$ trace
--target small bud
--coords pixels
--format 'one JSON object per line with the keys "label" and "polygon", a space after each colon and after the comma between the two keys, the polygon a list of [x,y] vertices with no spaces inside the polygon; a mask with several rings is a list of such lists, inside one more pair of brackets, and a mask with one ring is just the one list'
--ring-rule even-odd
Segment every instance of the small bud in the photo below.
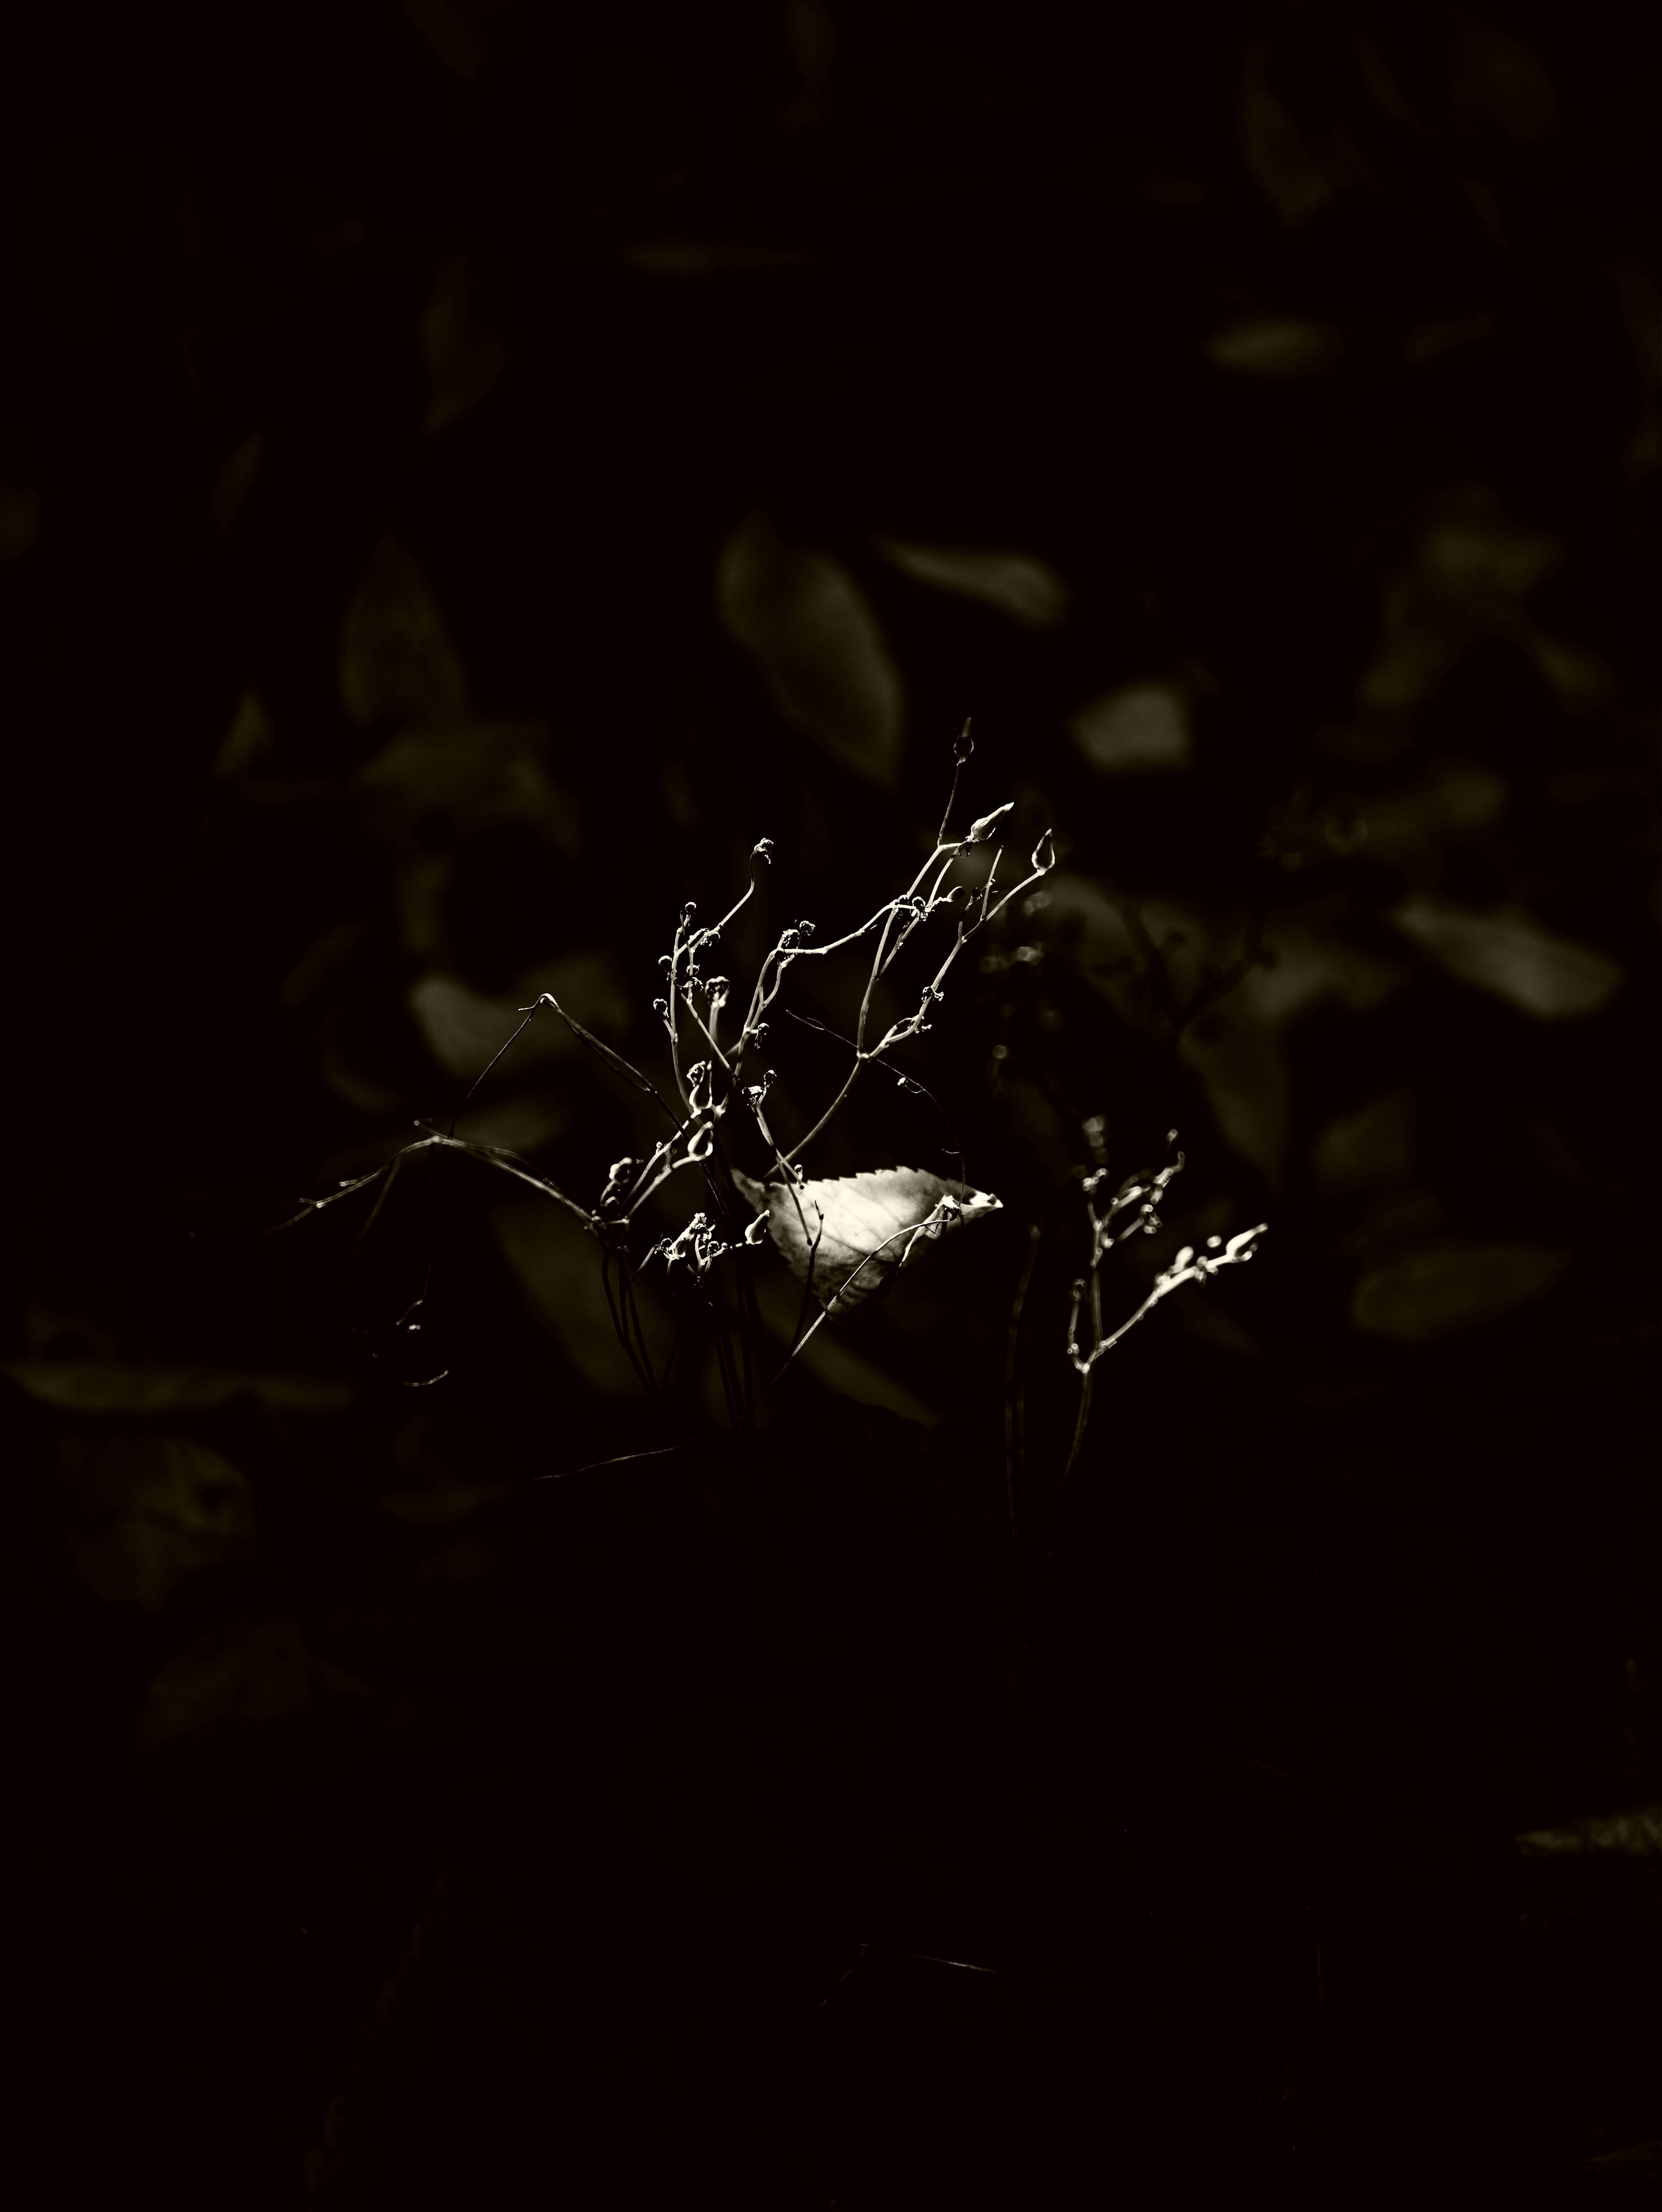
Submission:
{"label": "small bud", "polygon": [[1172,1264],[1174,1270],[1186,1267],[1195,1256],[1195,1248],[1191,1245],[1182,1246],[1174,1257]]}
{"label": "small bud", "polygon": [[953,756],[955,763],[961,765],[968,761],[973,751],[973,743],[971,736],[971,722],[967,717],[953,744]]}
{"label": "small bud", "polygon": [[667,1019],[668,1012],[667,1001],[662,999],[654,999],[652,1002],[652,1010],[661,1018]]}
{"label": "small bud", "polygon": [[975,845],[986,842],[1002,817],[1013,810],[1014,802],[1009,800],[989,814],[972,822],[965,841],[966,844]]}
{"label": "small bud", "polygon": [[805,919],[796,926],[799,933],[804,940],[810,939],[814,933],[814,923],[810,920]]}
{"label": "small bud", "polygon": [[757,842],[752,851],[752,859],[771,863],[774,840],[764,836]]}
{"label": "small bud", "polygon": [[1056,864],[1053,830],[1047,829],[1041,837],[1032,855],[1031,865],[1034,872],[1048,872]]}

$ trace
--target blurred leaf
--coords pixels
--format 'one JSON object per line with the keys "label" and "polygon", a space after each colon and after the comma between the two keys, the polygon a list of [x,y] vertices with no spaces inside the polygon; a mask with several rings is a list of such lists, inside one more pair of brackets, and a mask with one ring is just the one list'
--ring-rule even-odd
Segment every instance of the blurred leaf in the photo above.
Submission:
{"label": "blurred leaf", "polygon": [[228,529],[245,502],[258,474],[265,443],[262,434],[256,432],[243,440],[233,451],[220,470],[210,498],[210,509],[216,526],[222,532]]}
{"label": "blurred leaf", "polygon": [[1556,136],[1561,122],[1559,103],[1549,76],[1539,60],[1511,34],[1491,27],[1467,21],[1457,27],[1456,92],[1464,121],[1496,125],[1507,137],[1527,146],[1538,146]]}
{"label": "blurred leaf", "polygon": [[393,878],[393,896],[398,914],[399,941],[402,950],[413,958],[433,961],[442,957],[448,941],[445,902],[456,877],[456,859],[452,854],[417,851],[406,855],[398,866]]}
{"label": "blurred leaf", "polygon": [[1385,1248],[1395,1249],[1432,1237],[1442,1225],[1444,1212],[1441,1201],[1431,1189],[1415,1186],[1391,1192],[1368,1210],[1359,1224],[1336,1243],[1334,1249],[1343,1257],[1367,1257]]}
{"label": "blurred leaf", "polygon": [[38,534],[43,517],[45,505],[40,491],[33,488],[0,482],[0,561],[19,560],[28,551]]}
{"label": "blurred leaf", "polygon": [[[1178,1057],[1201,1075],[1221,1134],[1230,1148],[1257,1167],[1272,1189],[1280,1188],[1291,1130],[1291,1079],[1285,1041],[1288,1029],[1324,1003],[1335,1002],[1356,1012],[1372,1011],[1406,983],[1406,969],[1349,944],[1326,927],[1319,912],[1314,920],[1293,914],[1277,916],[1265,935],[1275,964],[1250,970],[1214,1010],[1184,1030]],[[1181,960],[1167,960],[1184,1004],[1199,984],[1198,960],[1202,954],[1213,972],[1221,971],[1238,948],[1204,916],[1190,911],[1182,925],[1191,943]],[[1163,902],[1147,902],[1144,914],[1156,939],[1164,925]]]}
{"label": "blurred leaf", "polygon": [[203,1637],[169,1662],[153,1680],[135,1724],[135,1743],[141,1753],[157,1751],[208,1728],[256,1726],[288,1718],[329,1695],[367,1695],[368,1686],[314,1655],[308,1648],[306,1625],[297,1617],[281,1615],[223,1624]]}
{"label": "blurred leaf", "polygon": [[1123,687],[1100,696],[1077,710],[1069,719],[1067,730],[1076,749],[1090,767],[1102,774],[1138,774],[1184,770],[1193,765],[1193,740],[1187,701],[1178,686],[1154,681]]}
{"label": "blurred leaf", "polygon": [[1458,980],[1499,996],[1537,1020],[1585,1018],[1602,1010],[1621,985],[1623,973],[1618,961],[1600,948],[1550,933],[1513,902],[1485,913],[1461,907],[1428,892],[1404,899],[1385,919],[1417,944]]}
{"label": "blurred leaf", "polygon": [[1495,328],[1493,319],[1485,313],[1474,316],[1420,325],[1404,342],[1401,357],[1409,367],[1420,367],[1491,335]]}
{"label": "blurred leaf", "polygon": [[472,1108],[458,1119],[455,1133],[464,1140],[512,1152],[524,1157],[552,1142],[569,1127],[570,1111],[560,1099],[546,1096],[532,1095],[502,1100],[488,1106]]}
{"label": "blurred leaf", "polygon": [[1410,1088],[1401,1088],[1377,1098],[1352,1113],[1328,1122],[1318,1133],[1311,1147],[1311,1175],[1319,1190],[1330,1194],[1368,1188],[1411,1172],[1415,1156],[1416,1095]]}
{"label": "blurred leaf", "polygon": [[70,1542],[78,1570],[88,1585],[100,1600],[156,1610],[184,1574],[215,1565],[236,1546],[250,1543],[255,1534],[252,1498],[241,1472],[218,1454],[186,1436],[99,1437],[77,1433],[59,1439],[58,1460],[79,1504]]}
{"label": "blurred leaf", "polygon": [[468,82],[478,76],[482,60],[479,43],[464,13],[447,0],[400,0],[401,13],[447,72]]}
{"label": "blurred leaf", "polygon": [[[924,1428],[939,1427],[944,1417],[940,1409],[921,1399],[874,1362],[825,1328],[809,1335],[796,1356],[796,1364],[828,1392],[858,1404],[875,1407]],[[801,1312],[801,1294],[783,1274],[773,1273],[758,1279],[756,1286],[758,1305],[764,1328],[788,1351],[795,1339]]]}
{"label": "blurred leaf", "polygon": [[1662,295],[1644,269],[1630,262],[1621,261],[1610,271],[1616,283],[1623,319],[1645,386],[1653,391],[1662,386]]}
{"label": "blurred leaf", "polygon": [[457,255],[446,263],[439,271],[419,322],[419,345],[431,380],[431,398],[423,427],[430,434],[471,409],[493,387],[506,364],[507,350],[502,337],[481,324],[474,283],[466,258]]}
{"label": "blurred leaf", "polygon": [[1349,168],[1342,160],[1313,146],[1269,81],[1264,48],[1256,44],[1248,52],[1244,63],[1238,107],[1239,141],[1246,167],[1273,209],[1288,228],[1298,228],[1350,182]]}
{"label": "blurred leaf", "polygon": [[1572,1257],[1568,1252],[1527,1243],[1473,1243],[1440,1237],[1403,1253],[1364,1274],[1353,1291],[1349,1310],[1353,1324],[1365,1333],[1409,1344],[1429,1342],[1505,1314],[1545,1294],[1556,1283]]}
{"label": "blurred leaf", "polygon": [[1415,786],[1370,796],[1360,810],[1368,856],[1417,873],[1434,867],[1446,842],[1481,834],[1501,818],[1511,800],[1511,786],[1506,778],[1479,764],[1448,756],[1434,763]]}
{"label": "blurred leaf", "polygon": [[351,1402],[351,1387],[344,1382],[300,1375],[211,1369],[125,1364],[113,1362],[17,1358],[0,1364],[0,1368],[33,1399],[64,1410],[86,1413],[123,1413],[143,1414],[210,1408],[227,1404],[246,1390],[274,1411],[326,1413],[341,1410]]}
{"label": "blurred leaf", "polygon": [[875,613],[851,574],[831,556],[809,549],[787,547],[766,517],[756,513],[730,534],[718,557],[715,586],[718,611],[729,633],[755,659],[781,715],[812,736],[849,769],[886,789],[894,787],[905,725],[904,686]]}
{"label": "blurred leaf", "polygon": [[1662,2138],[1630,2145],[1621,2149],[1592,2156],[1583,2161],[1584,2170],[1602,2174],[1635,2172],[1647,2178],[1651,2169],[1662,2167]]}
{"label": "blurred leaf", "polygon": [[522,821],[572,859],[581,848],[581,825],[575,800],[551,781],[542,761],[550,734],[541,724],[466,722],[445,729],[405,729],[355,772],[354,786],[374,796],[384,830],[405,831],[428,816],[445,816],[467,832],[503,821]]}
{"label": "blurred leaf", "polygon": [[1584,1819],[1556,1827],[1525,1832],[1514,1838],[1519,1850],[1527,1857],[1545,1857],[1591,1855],[1647,1858],[1662,1856],[1662,1805],[1653,1803]]}
{"label": "blurred leaf", "polygon": [[1636,481],[1649,474],[1662,464],[1662,422],[1654,409],[1647,410],[1624,450],[1622,459],[1623,472],[1630,481]]}
{"label": "blurred leaf", "polygon": [[1204,343],[1205,356],[1218,368],[1239,373],[1274,377],[1300,377],[1319,374],[1338,360],[1344,343],[1341,333],[1331,326],[1291,317],[1262,314],[1239,319],[1213,333]]}
{"label": "blurred leaf", "polygon": [[240,781],[270,752],[274,738],[270,716],[258,694],[251,690],[243,692],[214,760],[211,773],[216,778],[228,781]]}
{"label": "blurred leaf", "polygon": [[624,258],[629,265],[645,276],[694,278],[733,270],[754,270],[807,266],[807,256],[796,252],[671,237],[633,243],[624,250]]}
{"label": "blurred leaf", "polygon": [[1213,1018],[1184,1031],[1179,1049],[1182,1063],[1200,1075],[1218,1132],[1227,1147],[1255,1167],[1270,1189],[1280,1189],[1291,1124],[1291,1079],[1285,1048],[1275,1031],[1252,1019],[1245,1010],[1227,1001]]}
{"label": "blurred leaf", "polygon": [[785,13],[785,37],[793,63],[806,83],[817,89],[825,84],[830,76],[837,43],[834,19],[823,0],[787,0]]}
{"label": "blurred leaf", "polygon": [[1526,646],[1536,665],[1567,712],[1574,713],[1601,704],[1613,696],[1616,687],[1616,676],[1606,662],[1596,653],[1531,629]]}
{"label": "blurred leaf", "polygon": [[307,1002],[362,936],[362,923],[350,921],[337,925],[317,938],[278,987],[278,996],[284,1006],[295,1010]]}
{"label": "blurred leaf", "polygon": [[[899,1167],[837,1178],[803,1182],[792,1192],[779,1183],[763,1184],[734,1170],[734,1182],[748,1203],[769,1216],[769,1236],[800,1282],[807,1282],[812,1264],[814,1293],[829,1312],[842,1313],[891,1287],[895,1274],[922,1246],[999,1210],[1000,1200],[971,1187],[910,1168]],[[945,1219],[932,1219],[946,1199],[960,1210]],[[861,1270],[846,1289],[839,1287],[858,1269]]]}
{"label": "blurred leaf", "polygon": [[[410,987],[405,1001],[434,1057],[448,1075],[469,1079],[480,1075],[524,1019],[520,1009],[533,1003],[539,992],[549,991],[584,1027],[619,1034],[627,1029],[630,1006],[620,969],[609,954],[596,950],[557,959],[526,971],[513,1000],[498,1000],[484,996],[455,977],[431,973]],[[544,1010],[527,1026],[512,1049],[512,1064],[518,1068],[572,1054],[581,1048],[567,1027],[551,1010]]]}
{"label": "blurred leaf", "polygon": [[1395,77],[1377,47],[1360,31],[1355,33],[1357,57],[1365,84],[1379,110],[1397,122],[1412,121],[1411,111]]}
{"label": "blurred leaf", "polygon": [[361,727],[388,716],[430,729],[453,727],[469,718],[467,680],[441,613],[415,562],[395,539],[382,538],[345,612],[339,641],[338,674],[343,702],[349,717]]}
{"label": "blurred leaf", "polygon": [[[636,1399],[642,1395],[642,1384],[617,1335],[606,1304],[600,1243],[561,1206],[532,1199],[494,1208],[490,1218],[496,1241],[538,1316],[554,1335],[585,1382],[603,1396]],[[673,1334],[673,1322],[654,1284],[636,1275],[633,1292],[655,1368],[661,1374]]]}
{"label": "blurred leaf", "polygon": [[1418,573],[1431,587],[1452,601],[1476,611],[1494,611],[1525,596],[1562,562],[1565,548],[1557,538],[1511,522],[1488,486],[1466,483],[1442,495],[1418,546],[1415,564]]}
{"label": "blurred leaf", "polygon": [[874,543],[880,555],[916,582],[991,605],[1026,628],[1044,629],[1061,623],[1068,611],[1071,597],[1066,584],[1052,568],[1033,556],[1011,549],[924,545],[880,537]]}
{"label": "blurred leaf", "polygon": [[383,1494],[376,1500],[380,1508],[398,1521],[414,1527],[447,1525],[508,1494],[509,1486],[501,1483],[486,1485],[460,1484]]}
{"label": "blurred leaf", "polygon": [[330,1090],[357,1112],[378,1119],[403,1107],[401,1094],[350,1066],[333,1047],[327,1047],[319,1054],[318,1073]]}
{"label": "blurred leaf", "polygon": [[1507,519],[1489,487],[1466,482],[1440,494],[1410,563],[1391,579],[1383,593],[1380,641],[1357,687],[1360,704],[1385,714],[1405,713],[1424,703],[1480,633],[1498,633],[1532,650],[1532,635],[1522,604],[1534,587],[1562,562],[1565,549],[1555,537],[1522,528]]}

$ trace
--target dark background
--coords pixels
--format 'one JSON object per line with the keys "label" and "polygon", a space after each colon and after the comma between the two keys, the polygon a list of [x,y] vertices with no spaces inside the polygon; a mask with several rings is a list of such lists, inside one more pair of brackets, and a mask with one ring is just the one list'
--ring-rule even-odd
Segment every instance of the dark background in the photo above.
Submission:
{"label": "dark background", "polygon": [[[9,38],[0,465],[9,1001],[5,1582],[10,2024],[28,2093],[8,2155],[40,2204],[142,2188],[182,2207],[718,2201],[756,2206],[1194,2201],[1265,2186],[1312,2201],[1572,2201],[1587,2160],[1662,2136],[1653,1873],[1620,1854],[1531,1864],[1515,1835],[1661,1797],[1662,1522],[1655,1491],[1659,890],[1662,42],[1639,10],[739,4],[576,15],[502,0],[42,14]],[[768,1429],[766,1503],[737,1483],[695,1394],[679,1456],[539,1482],[661,1437],[618,1376],[587,1257],[476,1163],[426,1156],[348,1262],[368,1204],[266,1232],[460,1104],[472,1047],[550,964],[624,1048],[652,1054],[652,982],[682,899],[719,912],[764,833],[776,847],[734,972],[788,921],[848,927],[910,877],[971,714],[971,812],[1014,798],[1017,855],[1053,823],[1063,861],[1048,908],[1016,910],[904,1056],[1004,1212],[845,1326],[843,1364],[794,1376]],[[1160,1245],[1266,1222],[1255,1263],[1162,1305],[1103,1369],[1085,1453],[1057,1500],[1077,1388],[1062,1352],[1095,1113],[1117,1178],[1184,1144]],[[646,1126],[592,1060],[524,1046],[491,1079],[472,1127],[588,1202]],[[825,1140],[819,1171],[948,1164],[928,1103],[873,1076]],[[1138,899],[1184,997],[1258,924],[1275,957],[1178,1036],[1117,915]],[[930,588],[878,541],[1026,554],[1029,599]],[[1093,697],[1167,684],[1159,773],[1069,727]],[[838,1079],[834,1048],[777,1022],[788,1127]],[[1015,1341],[1026,1442],[1007,1519],[1007,1361],[1031,1225],[1044,1228]],[[886,666],[904,679],[904,737],[885,750],[870,702]],[[759,565],[750,629],[716,589],[739,545]],[[800,1004],[845,1024],[850,981],[826,975]],[[1119,1259],[1103,1275],[1115,1318],[1141,1293]],[[801,613],[825,579],[852,629]],[[425,1284],[422,1346],[393,1326]]]}

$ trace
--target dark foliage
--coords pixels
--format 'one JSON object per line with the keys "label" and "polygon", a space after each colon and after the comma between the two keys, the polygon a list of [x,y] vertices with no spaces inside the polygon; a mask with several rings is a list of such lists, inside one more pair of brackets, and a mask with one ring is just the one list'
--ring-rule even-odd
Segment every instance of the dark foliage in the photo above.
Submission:
{"label": "dark foliage", "polygon": [[[1662,39],[1641,10],[1304,7],[642,6],[596,23],[524,0],[343,0],[332,6],[37,14],[11,40],[0,408],[0,665],[11,829],[3,941],[14,953],[3,1569],[14,2031],[29,2092],[9,2160],[32,2206],[142,2194],[183,2208],[978,2204],[1575,2201],[1662,2143],[1656,1856],[1519,1847],[1519,1836],[1662,1801],[1662,1511],[1656,1486],[1662,465]],[[722,912],[765,834],[774,860],[727,953],[746,972],[796,915],[847,927],[927,855],[966,714],[965,818],[1013,799],[1014,850],[1056,826],[1057,872],[957,969],[928,1033],[861,1082],[813,1164],[828,1176],[909,1163],[995,1191],[1004,1210],[813,1340],[747,1454],[734,1445],[708,1337],[688,1338],[667,1408],[635,1388],[577,1223],[458,1151],[412,1159],[362,1241],[371,1196],[277,1225],[454,1112],[528,996],[553,988],[618,1049],[651,1058],[655,966],[684,899]],[[547,1024],[505,1054],[460,1126],[594,1206],[614,1161],[656,1140],[647,1108]],[[1174,1127],[1187,1157],[1160,1231],[1104,1261],[1104,1307],[1123,1320],[1181,1245],[1267,1224],[1253,1266],[1166,1299],[1102,1364],[1076,1462],[1068,1300],[1090,1255],[1080,1176],[1156,1167]],[[768,1039],[788,1143],[840,1082],[861,981],[825,964]]]}

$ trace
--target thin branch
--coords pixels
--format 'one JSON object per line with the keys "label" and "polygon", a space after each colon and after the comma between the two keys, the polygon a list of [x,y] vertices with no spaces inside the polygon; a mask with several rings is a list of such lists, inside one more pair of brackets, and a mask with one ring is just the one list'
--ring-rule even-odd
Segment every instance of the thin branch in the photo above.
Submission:
{"label": "thin branch", "polygon": [[822,1310],[807,1333],[794,1344],[773,1384],[825,1320],[830,1317],[837,1303],[859,1276],[888,1246],[904,1237],[911,1240],[898,1265],[904,1265],[917,1238],[944,1218],[940,1204],[922,1222],[908,1224],[895,1231],[866,1255],[832,1294],[830,1299],[823,1302]]}
{"label": "thin branch", "polygon": [[554,1470],[548,1474],[530,1478],[533,1481],[551,1481],[617,1466],[679,1453],[689,1448],[684,1443],[674,1444],[619,1455],[589,1463],[575,1468]]}
{"label": "thin branch", "polygon": [[1019,1536],[1016,1497],[1020,1459],[1022,1451],[1021,1414],[1019,1396],[1018,1352],[1021,1315],[1036,1267],[1043,1236],[1039,1224],[1030,1224],[1028,1249],[1013,1305],[1008,1337],[1005,1382],[1006,1492],[1008,1513],[1012,1540]]}
{"label": "thin branch", "polygon": [[1175,1036],[1180,1030],[1183,1018],[1161,956],[1143,921],[1139,905],[1129,897],[1118,902],[1122,916],[1142,964],[1151,989]]}
{"label": "thin branch", "polygon": [[[565,1023],[569,1030],[620,1078],[655,1101],[669,1118],[679,1124],[679,1118],[649,1079],[568,1013],[551,993],[544,992],[539,994],[534,1006],[551,1006]],[[527,1013],[533,1009],[520,1009]]]}

